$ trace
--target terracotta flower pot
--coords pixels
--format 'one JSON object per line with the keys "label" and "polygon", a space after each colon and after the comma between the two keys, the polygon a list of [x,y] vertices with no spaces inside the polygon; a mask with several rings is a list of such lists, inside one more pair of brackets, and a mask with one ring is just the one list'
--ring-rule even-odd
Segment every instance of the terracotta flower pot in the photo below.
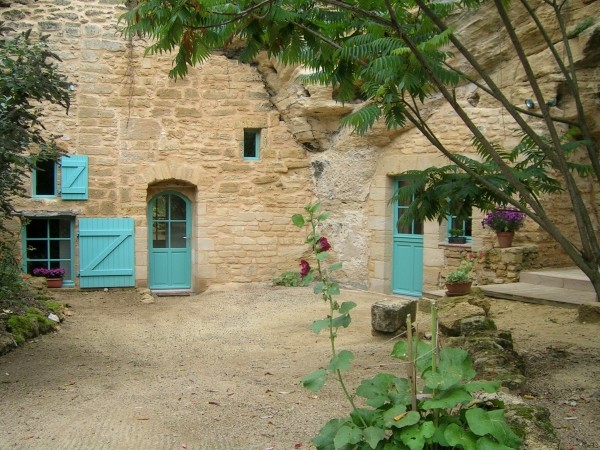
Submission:
{"label": "terracotta flower pot", "polygon": [[497,232],[496,235],[497,235],[498,243],[499,248],[507,248],[512,247],[513,238],[515,233],[513,232]]}
{"label": "terracotta flower pot", "polygon": [[471,289],[472,283],[470,280],[469,282],[451,283],[446,283],[446,296],[456,296],[465,295],[469,293]]}
{"label": "terracotta flower pot", "polygon": [[48,278],[46,279],[47,283],[47,287],[50,288],[60,288],[62,287],[63,279],[61,278]]}

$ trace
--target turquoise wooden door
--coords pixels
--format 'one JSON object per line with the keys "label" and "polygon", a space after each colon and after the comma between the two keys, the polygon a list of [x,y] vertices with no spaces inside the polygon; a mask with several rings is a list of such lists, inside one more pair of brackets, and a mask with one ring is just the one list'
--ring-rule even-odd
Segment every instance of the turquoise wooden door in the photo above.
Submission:
{"label": "turquoise wooden door", "polygon": [[[413,296],[420,296],[422,292],[423,268],[423,223],[414,221],[406,225],[400,225],[399,220],[410,204],[410,201],[404,203],[395,201],[394,206],[393,252],[392,285],[392,293]],[[398,183],[396,187],[400,187]]]}
{"label": "turquoise wooden door", "polygon": [[134,220],[130,218],[79,218],[79,243],[80,265],[80,288],[130,287],[135,285],[134,272]]}
{"label": "turquoise wooden door", "polygon": [[151,199],[149,206],[149,285],[150,289],[190,289],[191,281],[190,221],[190,203],[186,198],[175,192],[164,192]]}

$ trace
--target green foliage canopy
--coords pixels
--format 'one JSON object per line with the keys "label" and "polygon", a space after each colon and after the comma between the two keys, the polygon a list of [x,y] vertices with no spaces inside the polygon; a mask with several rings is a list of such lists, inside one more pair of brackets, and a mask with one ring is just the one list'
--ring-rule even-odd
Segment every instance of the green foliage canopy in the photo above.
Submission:
{"label": "green foliage canopy", "polygon": [[38,159],[56,159],[60,152],[52,136],[46,135],[42,121],[44,104],[56,104],[68,111],[70,104],[69,90],[70,84],[58,70],[55,62],[60,60],[57,55],[50,51],[47,35],[34,39],[30,30],[9,37],[11,31],[0,22],[0,205],[0,231],[5,230],[5,221],[13,211],[12,198],[25,195],[24,183]]}

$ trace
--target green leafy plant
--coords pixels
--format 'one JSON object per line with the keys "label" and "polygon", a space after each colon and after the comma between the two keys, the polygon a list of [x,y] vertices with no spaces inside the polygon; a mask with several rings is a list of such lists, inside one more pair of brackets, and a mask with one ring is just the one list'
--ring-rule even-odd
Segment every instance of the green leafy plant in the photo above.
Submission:
{"label": "green leafy plant", "polygon": [[[518,449],[521,440],[506,423],[501,402],[477,400],[476,392],[495,393],[499,387],[499,382],[474,381],[475,373],[468,352],[458,348],[443,348],[438,351],[436,310],[431,311],[433,336],[431,344],[412,337],[411,318],[407,320],[408,339],[395,343],[391,355],[406,362],[409,375],[406,379],[390,373],[380,373],[362,382],[352,395],[344,380],[343,373],[349,370],[355,355],[347,350],[338,350],[335,343],[338,331],[349,326],[351,322],[350,311],[357,305],[353,302],[336,302],[333,297],[340,294],[340,286],[331,279],[331,274],[341,268],[341,262],[324,267],[329,255],[320,244],[324,239],[319,234],[319,225],[328,215],[319,211],[319,204],[305,206],[305,215],[293,215],[293,222],[297,227],[309,226],[310,230],[306,243],[311,245],[317,264],[311,272],[316,272],[321,281],[315,285],[314,292],[320,295],[330,308],[326,317],[312,323],[312,330],[317,333],[327,328],[331,345],[331,358],[326,367],[315,371],[303,378],[303,385],[311,391],[319,391],[330,376],[337,380],[352,409],[348,416],[329,420],[312,441],[318,450],[431,450],[445,448],[459,448],[471,450],[503,450]],[[417,373],[422,380],[422,392],[417,392]]]}
{"label": "green leafy plant", "polygon": [[459,237],[463,236],[464,231],[462,229],[456,228],[454,228],[449,230],[449,235],[452,237]]}
{"label": "green leafy plant", "polygon": [[21,274],[21,268],[18,261],[15,256],[16,250],[14,240],[10,242],[10,236],[6,237],[0,237],[0,302],[15,299],[22,295],[23,287],[23,282]]}
{"label": "green leafy plant", "polygon": [[471,275],[473,267],[474,267],[475,259],[473,255],[469,253],[466,257],[462,259],[460,264],[458,268],[448,273],[445,278],[445,284],[460,283],[464,283],[472,281]]}
{"label": "green leafy plant", "polygon": [[301,278],[300,273],[296,272],[289,271],[281,272],[281,275],[273,279],[273,285],[279,286],[296,287],[304,285],[303,279]]}
{"label": "green leafy plant", "polygon": [[70,84],[54,63],[61,61],[59,57],[51,51],[47,36],[32,36],[31,29],[12,35],[13,30],[4,26],[4,22],[0,22],[0,134],[2,138],[0,142],[0,231],[6,231],[5,221],[13,214],[13,202],[16,198],[26,196],[25,184],[37,161],[56,160],[65,151],[58,147],[53,137],[46,132],[43,121],[45,108],[59,107],[68,112],[70,104]]}

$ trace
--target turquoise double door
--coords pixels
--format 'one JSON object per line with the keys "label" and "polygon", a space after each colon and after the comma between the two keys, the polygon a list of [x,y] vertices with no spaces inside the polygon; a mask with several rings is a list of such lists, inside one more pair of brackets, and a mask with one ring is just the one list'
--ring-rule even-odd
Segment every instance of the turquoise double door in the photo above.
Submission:
{"label": "turquoise double door", "polygon": [[[418,296],[422,295],[423,275],[423,222],[414,221],[407,224],[401,224],[400,219],[410,205],[410,201],[402,202],[394,201],[393,227],[392,278],[392,293],[411,296]],[[396,191],[399,186],[398,182],[396,182]]]}
{"label": "turquoise double door", "polygon": [[157,290],[186,289],[191,289],[191,205],[187,198],[176,192],[167,191],[159,194],[151,199],[148,209],[149,237],[149,288]]}

